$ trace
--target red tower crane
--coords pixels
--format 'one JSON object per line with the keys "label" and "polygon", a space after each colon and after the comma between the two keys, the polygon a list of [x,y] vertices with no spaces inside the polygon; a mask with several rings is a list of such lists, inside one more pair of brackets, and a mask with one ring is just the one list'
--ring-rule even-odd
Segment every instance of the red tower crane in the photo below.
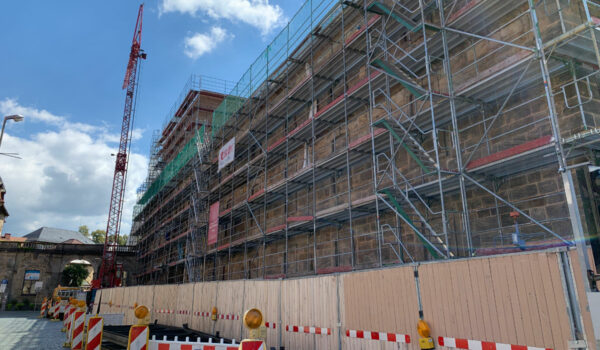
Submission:
{"label": "red tower crane", "polygon": [[[116,156],[116,161],[110,203],[102,261],[97,278],[92,284],[93,289],[113,287],[121,285],[122,267],[117,265],[116,260],[117,249],[125,189],[131,131],[132,118],[134,113],[135,89],[138,82],[137,77],[139,59],[146,59],[146,54],[141,50],[143,3],[139,8],[126,72],[122,88],[126,90],[126,96],[120,138],[119,150]],[[108,241],[113,238],[113,242]]]}

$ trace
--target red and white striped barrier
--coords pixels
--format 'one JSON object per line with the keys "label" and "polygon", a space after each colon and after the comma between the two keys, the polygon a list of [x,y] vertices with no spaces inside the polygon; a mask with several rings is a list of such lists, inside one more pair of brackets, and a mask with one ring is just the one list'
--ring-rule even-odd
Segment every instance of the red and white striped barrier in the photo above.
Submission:
{"label": "red and white striped barrier", "polygon": [[102,339],[103,331],[103,318],[98,316],[94,316],[89,318],[88,324],[88,328],[86,345],[85,350],[101,350]]}
{"label": "red and white striped barrier", "polygon": [[299,333],[314,334],[327,335],[331,335],[331,329],[327,328],[316,327],[304,326],[292,326],[286,325],[286,331],[291,332]]}
{"label": "red and white striped barrier", "polygon": [[83,341],[85,318],[85,311],[76,311],[73,315],[71,340],[71,349],[76,350],[83,350]]}
{"label": "red and white striped barrier", "polygon": [[59,306],[58,310],[59,314],[62,313],[66,313],[66,308],[71,304],[67,304],[61,301],[60,303],[59,301]]}
{"label": "red and white striped barrier", "polygon": [[244,350],[265,350],[266,348],[264,342],[260,340],[244,340],[241,344],[241,349]]}
{"label": "red and white striped barrier", "polygon": [[71,306],[69,305],[67,305],[64,310],[63,313],[63,324],[66,329],[67,324],[68,314]]}
{"label": "red and white striped barrier", "polygon": [[70,318],[72,307],[70,304],[65,307],[63,315],[63,329],[60,331],[67,332],[67,338],[68,338],[70,326]]}
{"label": "red and white striped barrier", "polygon": [[156,312],[160,314],[174,314],[175,312],[175,310],[167,309],[157,309],[157,311]]}
{"label": "red and white striped barrier", "polygon": [[381,340],[390,342],[401,343],[410,343],[410,335],[406,334],[401,334],[381,332],[375,332],[359,330],[346,330],[346,336],[352,338],[364,339],[377,340]]}
{"label": "red and white striped barrier", "polygon": [[209,339],[209,342],[193,341],[189,341],[189,338],[186,337],[185,341],[180,341],[176,336],[174,340],[167,340],[166,336],[161,340],[157,340],[154,335],[149,342],[148,350],[218,350],[239,350],[239,344],[236,344],[235,341],[231,344],[226,344],[222,339],[220,343],[213,343],[211,339]]}
{"label": "red and white striped barrier", "polygon": [[59,311],[58,313],[59,308],[59,304],[57,303],[53,305],[52,306],[50,309],[50,315],[54,321],[58,321],[59,315]]}
{"label": "red and white striped barrier", "polygon": [[131,325],[129,333],[127,350],[148,350],[149,338],[149,327],[144,325]]}
{"label": "red and white striped barrier", "polygon": [[220,314],[219,317],[220,319],[225,320],[240,320],[239,315],[229,314]]}
{"label": "red and white striped barrier", "polygon": [[190,311],[188,310],[179,310],[178,309],[177,314],[182,315],[189,315],[190,313]]}
{"label": "red and white striped barrier", "polygon": [[48,306],[48,301],[44,301],[41,306],[39,318],[41,318],[45,317]]}
{"label": "red and white striped barrier", "polygon": [[266,329],[267,328],[276,329],[276,323],[269,322],[265,322]]}
{"label": "red and white striped barrier", "polygon": [[444,337],[438,337],[438,342],[440,346],[451,348],[473,350],[553,350],[549,348],[534,347],[528,346],[507,344],[490,342],[474,340],[454,338]]}
{"label": "red and white striped barrier", "polygon": [[196,311],[198,312],[194,312],[194,316],[203,317],[209,317],[210,315],[210,313],[208,312],[204,312]]}

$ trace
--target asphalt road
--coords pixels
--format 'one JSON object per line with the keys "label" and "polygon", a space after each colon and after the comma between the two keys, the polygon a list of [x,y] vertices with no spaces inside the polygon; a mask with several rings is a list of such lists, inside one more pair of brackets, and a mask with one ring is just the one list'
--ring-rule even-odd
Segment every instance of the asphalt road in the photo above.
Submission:
{"label": "asphalt road", "polygon": [[31,349],[40,350],[44,349],[53,350],[63,349],[62,346],[65,340],[65,334],[60,331],[62,327],[62,322],[52,322],[48,319],[39,319],[35,317],[40,314],[36,312],[5,311],[0,313],[0,350],[20,349],[26,350]]}

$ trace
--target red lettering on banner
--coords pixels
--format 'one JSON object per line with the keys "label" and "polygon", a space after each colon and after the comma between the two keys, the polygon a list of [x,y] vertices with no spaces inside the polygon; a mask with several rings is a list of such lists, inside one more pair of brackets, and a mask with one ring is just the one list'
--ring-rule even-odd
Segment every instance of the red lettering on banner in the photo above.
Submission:
{"label": "red lettering on banner", "polygon": [[235,148],[235,137],[234,137],[225,144],[219,151],[218,159],[219,159],[218,169],[219,171],[234,160]]}

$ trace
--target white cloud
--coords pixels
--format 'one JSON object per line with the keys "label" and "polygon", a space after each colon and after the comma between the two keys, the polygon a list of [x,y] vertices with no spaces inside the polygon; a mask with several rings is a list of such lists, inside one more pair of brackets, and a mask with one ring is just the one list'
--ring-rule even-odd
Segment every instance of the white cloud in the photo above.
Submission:
{"label": "white cloud", "polygon": [[225,29],[216,26],[211,28],[210,32],[206,33],[196,33],[191,36],[189,36],[184,39],[185,45],[184,53],[190,58],[195,59],[205,54],[210,52],[217,47],[217,45],[231,36]]}
{"label": "white cloud", "polygon": [[53,114],[44,109],[39,109],[32,107],[20,105],[16,99],[10,98],[6,98],[0,102],[0,111],[4,114],[19,114],[25,116],[27,121],[41,122],[52,125],[81,131],[82,132],[87,133],[104,130],[105,128],[88,124],[80,123],[70,123],[66,117]]}
{"label": "white cloud", "polygon": [[[20,105],[15,99],[0,100],[0,113],[5,114],[18,112],[24,115],[27,121],[38,121],[48,125],[46,130],[23,138],[5,132],[2,148],[5,152],[18,152],[23,159],[16,159],[0,156],[0,174],[6,186],[6,205],[9,215],[4,231],[15,234],[24,234],[42,226],[48,226],[76,230],[78,226],[84,224],[93,229],[105,229],[113,175],[115,158],[109,155],[117,152],[114,135],[106,133],[106,128],[82,123],[68,123],[64,117],[55,115],[45,110]],[[143,155],[132,152],[130,156],[121,234],[129,234],[132,211],[136,198],[136,189],[145,179],[147,163],[147,158]],[[142,131],[137,129],[137,135]]]}
{"label": "white cloud", "polygon": [[186,13],[194,16],[199,12],[205,14],[214,19],[225,19],[233,21],[240,21],[260,29],[262,34],[265,35],[275,28],[282,26],[286,22],[283,11],[278,5],[273,5],[269,4],[269,0],[163,0],[160,9],[161,13],[175,12]]}
{"label": "white cloud", "polygon": [[48,123],[56,125],[61,125],[66,121],[65,117],[54,115],[47,111],[43,109],[41,110],[29,107],[19,105],[16,99],[5,98],[7,99],[0,101],[0,110],[4,114],[20,114],[32,119],[35,121],[39,121]]}

